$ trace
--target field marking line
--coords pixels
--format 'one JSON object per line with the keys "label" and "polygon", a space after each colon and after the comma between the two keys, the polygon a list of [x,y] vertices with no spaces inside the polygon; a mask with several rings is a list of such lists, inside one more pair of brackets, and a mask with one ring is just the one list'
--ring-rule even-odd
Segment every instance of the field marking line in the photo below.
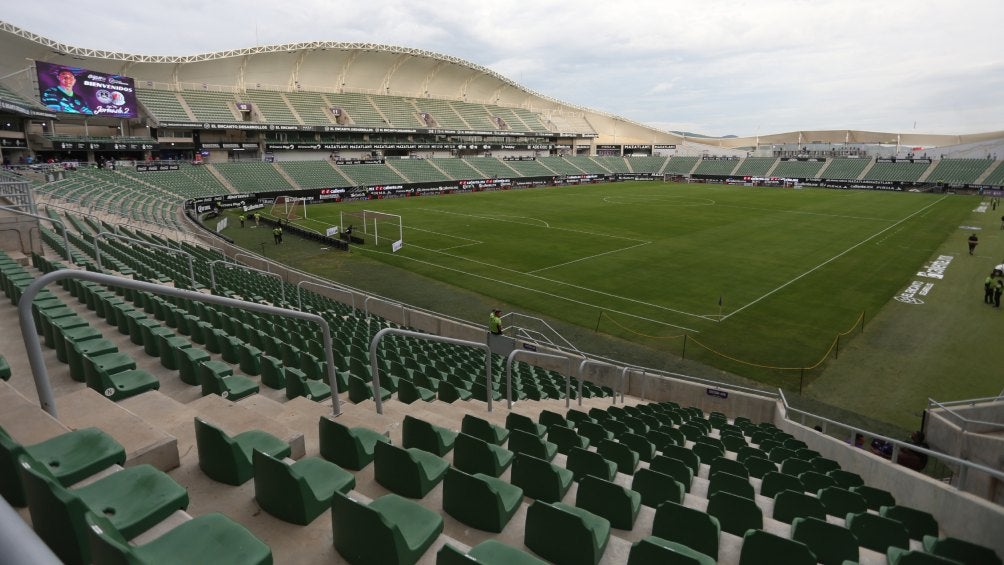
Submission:
{"label": "field marking line", "polygon": [[[552,284],[568,287],[586,292],[640,305],[646,307],[700,319],[710,319],[706,315],[696,314],[634,299],[627,297],[545,277],[527,272],[520,271],[465,257],[430,249],[426,249],[427,251],[478,265],[500,270],[518,275],[528,276]],[[437,265],[429,261],[429,265]]]}
{"label": "field marking line", "polygon": [[734,315],[759,302],[825,266],[870,241],[910,219],[928,210],[948,197],[948,194],[943,197],[912,213],[830,258],[775,288],[743,306],[721,317],[720,321],[726,320]]}
{"label": "field marking line", "polygon": [[583,261],[615,253],[618,253],[654,243],[650,241],[626,247],[592,255],[583,257],[562,263],[557,264],[526,272],[524,274],[532,275],[543,271],[572,264]]}
{"label": "field marking line", "polygon": [[[556,230],[570,233],[583,234],[595,237],[606,237],[610,238],[621,239],[638,243],[650,243],[647,241],[618,235],[598,233],[591,231],[578,230],[574,229],[557,227],[552,227],[542,220],[537,220],[545,224],[546,229]],[[463,214],[448,211],[431,209],[430,211],[444,214],[503,222],[534,226],[535,227],[542,227],[538,224],[532,224],[524,222],[518,222],[497,217],[468,214]]]}
{"label": "field marking line", "polygon": [[729,207],[744,210],[757,210],[778,213],[798,214],[805,215],[818,216],[830,218],[837,218],[874,221],[890,221],[890,218],[879,218],[833,214],[796,210],[784,210],[760,207],[731,205],[727,204],[718,204],[718,206],[725,207]]}
{"label": "field marking line", "polygon": [[[545,291],[478,274],[407,256],[368,249],[360,249],[366,253],[382,254],[423,264],[437,268],[485,280],[495,283],[569,302],[642,320],[665,326],[700,334],[699,330],[616,310]],[[609,296],[652,307],[672,311],[673,310],[614,295]],[[534,277],[545,281],[552,282],[560,285],[575,286],[541,277]],[[581,290],[603,294],[608,294],[590,289],[581,288]],[[505,270],[511,270],[491,265],[488,266]],[[685,312],[677,312],[683,314],[696,316]],[[453,255],[443,254],[449,256]]]}

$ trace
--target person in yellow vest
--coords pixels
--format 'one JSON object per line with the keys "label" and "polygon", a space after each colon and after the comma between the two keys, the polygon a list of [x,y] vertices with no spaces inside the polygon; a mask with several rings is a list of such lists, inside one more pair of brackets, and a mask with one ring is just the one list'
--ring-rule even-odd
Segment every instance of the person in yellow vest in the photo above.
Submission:
{"label": "person in yellow vest", "polygon": [[489,319],[489,323],[488,325],[490,333],[497,335],[502,335],[502,329],[501,310],[495,308],[490,314]]}
{"label": "person in yellow vest", "polygon": [[246,217],[243,213],[239,215],[239,219],[241,228],[244,228],[245,226]]}
{"label": "person in yellow vest", "polygon": [[281,227],[278,226],[273,229],[274,242],[277,246],[280,242],[281,244],[282,231]]}

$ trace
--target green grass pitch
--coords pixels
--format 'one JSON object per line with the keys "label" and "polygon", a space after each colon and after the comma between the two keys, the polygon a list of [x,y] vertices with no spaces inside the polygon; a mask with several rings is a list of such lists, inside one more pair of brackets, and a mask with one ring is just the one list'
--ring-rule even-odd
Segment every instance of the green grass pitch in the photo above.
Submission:
{"label": "green grass pitch", "polygon": [[[553,318],[679,356],[686,350],[686,357],[771,385],[797,389],[802,376],[807,384],[818,378],[831,362],[821,363],[838,334],[853,327],[864,314],[866,336],[870,320],[914,279],[917,271],[943,246],[959,238],[959,226],[968,222],[977,199],[955,195],[818,189],[800,190],[654,182],[634,182],[353,202],[310,206],[304,225],[318,231],[340,223],[341,211],[370,210],[402,215],[404,248],[393,254],[388,246],[397,229],[387,221],[378,226],[385,245],[355,246],[351,255],[373,260],[485,296],[518,311]],[[860,327],[841,341],[844,348],[860,334]]]}

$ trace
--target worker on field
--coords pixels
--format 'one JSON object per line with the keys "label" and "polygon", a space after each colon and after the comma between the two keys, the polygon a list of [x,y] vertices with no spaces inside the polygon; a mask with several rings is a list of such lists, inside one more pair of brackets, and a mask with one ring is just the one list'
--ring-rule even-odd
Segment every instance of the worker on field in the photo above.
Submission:
{"label": "worker on field", "polygon": [[984,287],[985,285],[985,294],[984,298],[985,304],[993,304],[994,287],[994,283],[992,275],[988,275],[985,280]]}
{"label": "worker on field", "polygon": [[974,254],[974,251],[978,243],[978,237],[974,232],[968,239],[969,254],[972,255]]}
{"label": "worker on field", "polygon": [[239,219],[241,228],[245,228],[246,217],[243,213],[239,215]]}
{"label": "worker on field", "polygon": [[502,329],[501,310],[495,308],[490,314],[489,319],[489,323],[488,325],[490,333],[497,335],[502,335]]}
{"label": "worker on field", "polygon": [[996,308],[1000,308],[1001,297],[1004,292],[1004,280],[998,279],[997,283],[994,288],[994,293],[993,297],[994,301],[994,305]]}
{"label": "worker on field", "polygon": [[281,227],[278,226],[273,229],[273,232],[274,242],[277,246],[281,241],[282,235],[282,231]]}

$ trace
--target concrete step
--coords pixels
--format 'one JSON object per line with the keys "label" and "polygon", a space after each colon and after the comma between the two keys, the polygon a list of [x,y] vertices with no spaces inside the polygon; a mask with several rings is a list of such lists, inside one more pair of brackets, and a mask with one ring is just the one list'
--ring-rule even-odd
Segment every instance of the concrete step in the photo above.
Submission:
{"label": "concrete step", "polygon": [[178,467],[180,463],[178,441],[174,436],[160,428],[154,426],[125,407],[109,400],[100,394],[88,388],[84,388],[60,398],[59,421],[70,428],[98,427],[113,437],[125,448],[127,456],[127,465],[150,464],[159,469],[166,471]]}
{"label": "concrete step", "polygon": [[154,425],[177,438],[178,446],[183,460],[189,456],[197,458],[194,423],[194,417],[201,417],[217,426],[230,435],[253,429],[264,431],[282,439],[290,444],[293,458],[299,460],[305,453],[304,436],[302,432],[288,427],[245,406],[231,402],[216,395],[201,397],[190,403],[183,404],[157,391],[149,391],[142,394],[122,400],[119,405],[142,416]]}

